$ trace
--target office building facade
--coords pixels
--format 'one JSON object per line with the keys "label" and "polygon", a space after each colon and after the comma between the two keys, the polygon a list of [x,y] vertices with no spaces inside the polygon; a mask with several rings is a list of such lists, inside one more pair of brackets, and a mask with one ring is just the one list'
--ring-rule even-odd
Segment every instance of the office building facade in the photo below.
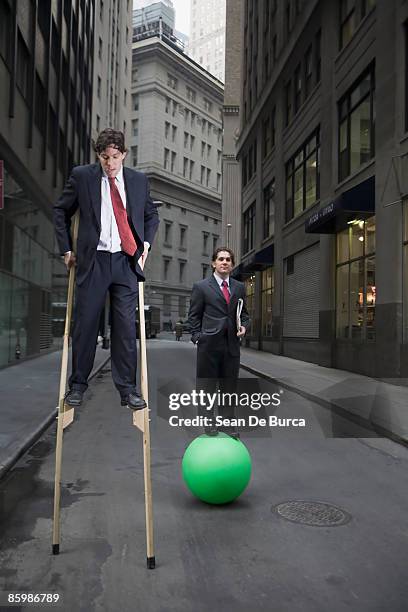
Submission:
{"label": "office building facade", "polygon": [[188,49],[188,54],[198,63],[209,72],[222,82],[224,82],[225,72],[225,64],[224,60],[225,52],[226,5],[225,0],[190,0],[190,31]]}
{"label": "office building facade", "polygon": [[179,319],[186,320],[191,289],[194,282],[206,276],[210,270],[210,260],[212,252],[219,242],[221,231],[222,106],[223,98],[223,85],[206,72],[181,51],[179,47],[158,34],[133,43],[132,84],[131,146],[129,163],[149,176],[152,196],[159,204],[160,224],[156,240],[147,264],[146,301],[160,308],[162,328],[168,328]]}
{"label": "office building facade", "polygon": [[242,249],[239,270],[245,280],[253,324],[247,343],[251,347],[328,366],[380,377],[408,376],[408,201],[407,164],[408,154],[407,121],[408,7],[405,3],[389,3],[372,0],[295,2],[260,1],[246,0],[243,7],[241,125],[238,147],[242,181]]}

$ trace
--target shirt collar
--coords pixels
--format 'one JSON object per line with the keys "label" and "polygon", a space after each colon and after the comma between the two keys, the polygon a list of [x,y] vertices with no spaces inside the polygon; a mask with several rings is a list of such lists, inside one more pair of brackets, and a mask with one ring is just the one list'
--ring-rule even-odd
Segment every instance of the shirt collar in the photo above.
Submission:
{"label": "shirt collar", "polygon": [[223,281],[225,280],[227,282],[228,288],[230,283],[230,279],[229,275],[228,277],[224,279],[216,272],[214,272],[214,277],[216,278],[217,282],[221,288],[221,286]]}
{"label": "shirt collar", "polygon": [[[123,183],[124,179],[123,178],[123,165],[122,165],[120,170],[116,177],[115,177],[117,182],[122,183]],[[108,177],[104,170],[102,169],[103,176],[104,178],[108,178]]]}

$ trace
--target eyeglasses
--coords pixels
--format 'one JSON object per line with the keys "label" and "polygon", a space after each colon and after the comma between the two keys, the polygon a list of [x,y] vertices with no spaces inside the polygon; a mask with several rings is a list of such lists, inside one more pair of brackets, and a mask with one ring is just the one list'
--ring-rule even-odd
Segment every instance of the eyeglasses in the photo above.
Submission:
{"label": "eyeglasses", "polygon": [[221,262],[225,261],[227,262],[231,262],[231,258],[229,257],[217,257],[217,260]]}

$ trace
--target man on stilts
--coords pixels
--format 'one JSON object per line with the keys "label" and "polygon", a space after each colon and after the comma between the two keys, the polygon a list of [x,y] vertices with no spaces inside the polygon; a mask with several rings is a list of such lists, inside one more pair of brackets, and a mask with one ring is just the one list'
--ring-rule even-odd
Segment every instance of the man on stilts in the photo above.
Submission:
{"label": "man on stilts", "polygon": [[[148,179],[144,174],[123,166],[127,152],[122,131],[106,129],[99,134],[94,148],[98,158],[98,163],[74,168],[62,194],[54,208],[55,227],[59,247],[68,269],[76,264],[76,293],[72,347],[72,371],[69,381],[69,390],[64,402],[73,408],[81,404],[95,356],[100,317],[108,290],[110,294],[111,314],[111,349],[112,377],[121,397],[121,403],[136,411],[142,409],[147,405],[136,389],[136,369],[137,359],[136,336],[136,313],[138,282],[144,280],[143,269],[159,223],[157,208],[150,197]],[[79,229],[76,254],[72,251],[71,218],[79,208]]]}

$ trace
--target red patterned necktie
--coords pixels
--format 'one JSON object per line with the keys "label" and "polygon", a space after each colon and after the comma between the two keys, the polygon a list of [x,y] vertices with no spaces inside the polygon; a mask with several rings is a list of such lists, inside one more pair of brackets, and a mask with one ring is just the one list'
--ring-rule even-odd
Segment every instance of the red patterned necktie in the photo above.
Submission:
{"label": "red patterned necktie", "polygon": [[127,218],[127,213],[122,201],[121,197],[115,182],[115,177],[108,177],[110,186],[111,200],[121,242],[122,250],[129,255],[133,256],[137,250],[137,246]]}
{"label": "red patterned necktie", "polygon": [[224,280],[222,282],[222,291],[224,296],[227,303],[228,305],[230,302],[230,295],[228,287],[228,283]]}

